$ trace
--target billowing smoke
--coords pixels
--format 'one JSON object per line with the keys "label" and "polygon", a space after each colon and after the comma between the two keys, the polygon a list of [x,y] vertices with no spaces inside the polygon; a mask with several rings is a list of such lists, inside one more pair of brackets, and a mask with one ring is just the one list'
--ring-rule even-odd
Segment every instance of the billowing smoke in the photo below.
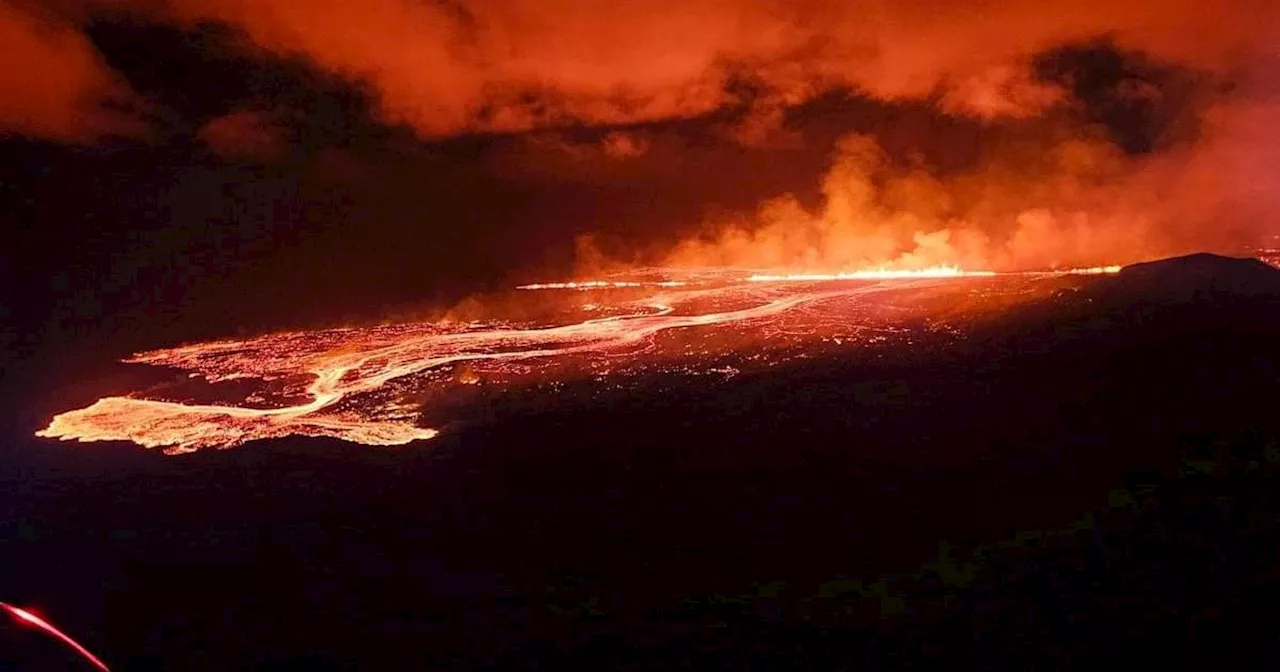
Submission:
{"label": "billowing smoke", "polygon": [[[1274,214],[1280,155],[1271,139],[1275,105],[1225,97],[1202,109],[1182,109],[1191,119],[1169,119],[1163,131],[1175,137],[1159,137],[1160,122],[1150,118],[1158,105],[1137,104],[1139,116],[1128,129],[1060,120],[1042,121],[1038,130],[987,144],[981,157],[961,170],[941,170],[916,157],[894,158],[871,135],[851,134],[838,141],[822,183],[820,205],[808,208],[790,194],[768,199],[755,211],[710,219],[702,231],[674,246],[664,263],[695,266],[724,265],[804,271],[839,271],[883,267],[911,269],[942,265],[999,270],[1022,270],[1124,263],[1204,249],[1231,253],[1280,223]],[[1167,93],[1154,89],[1142,94],[1159,98]]]}
{"label": "billowing smoke", "polygon": [[[312,0],[0,0],[0,33],[6,44],[0,131],[74,142],[117,130],[103,121],[129,97],[80,30],[94,17],[128,14],[131,20],[188,28],[215,22],[234,31],[233,47],[247,57],[293,58],[366,88],[379,121],[411,129],[425,142],[468,134],[600,129],[599,156],[632,162],[660,154],[633,132],[638,126],[702,119],[726,126],[720,140],[757,148],[804,139],[804,107],[836,91],[888,103],[929,106],[940,119],[963,117],[985,124],[984,147],[966,166],[892,151],[875,134],[851,133],[835,146],[817,205],[788,195],[762,194],[759,210],[712,218],[666,257],[681,262],[832,268],[950,263],[998,268],[1123,261],[1199,247],[1221,248],[1271,225],[1278,162],[1270,119],[1277,106],[1275,40],[1280,9],[1272,0],[1205,3],[1198,0],[865,0],[657,0],[640,4],[584,0]],[[282,154],[268,117],[238,110],[204,127],[200,137],[223,156]]]}
{"label": "billowing smoke", "polygon": [[90,43],[74,23],[33,3],[0,2],[0,74],[0,137],[13,134],[65,141],[79,141],[110,133],[139,131],[137,125],[121,115],[109,112],[102,104],[109,102],[121,103],[128,100],[128,90],[104,64]]}
{"label": "billowing smoke", "polygon": [[1121,46],[1219,73],[1248,65],[1270,49],[1277,8],[1268,0],[1238,0],[1210,5],[1194,0],[1027,0],[952,3],[944,0],[658,0],[641,4],[586,0],[475,0],[470,2],[382,0],[355,3],[333,0],[3,0],[0,17],[10,43],[35,58],[47,71],[23,72],[25,83],[45,82],[62,108],[93,101],[109,78],[73,25],[96,13],[120,12],[181,25],[220,21],[243,32],[245,49],[307,58],[324,69],[366,82],[376,92],[380,111],[388,121],[409,123],[425,136],[570,124],[623,124],[702,115],[741,100],[730,81],[748,79],[756,83],[751,101],[763,119],[777,116],[775,112],[841,86],[881,99],[936,98],[943,109],[987,116],[1028,116],[1055,100],[1055,93],[1030,77],[1025,66],[1032,55],[1062,45],[1110,34]]}
{"label": "billowing smoke", "polygon": [[796,103],[840,85],[886,100],[939,95],[947,108],[989,115],[1030,114],[1051,100],[1053,95],[1028,77],[1023,64],[1032,53],[1110,33],[1122,46],[1201,68],[1229,69],[1268,46],[1268,35],[1258,30],[1278,11],[1266,0],[1237,0],[1212,6],[1192,0],[1027,0],[953,3],[945,0],[658,0],[638,4],[584,0],[475,0],[470,2],[387,0],[353,3],[340,0],[167,0],[158,11],[164,19],[182,21],[219,20],[241,28],[255,47],[279,53],[302,54],[327,69],[366,80],[376,89],[384,117],[411,124],[426,136],[472,130],[516,130],[569,123],[622,124],[702,115],[736,100],[728,81],[745,76],[758,82],[760,109]]}
{"label": "billowing smoke", "polygon": [[1155,253],[1150,238],[1152,197],[1119,198],[1132,188],[1128,163],[1107,141],[1070,139],[1017,154],[999,156],[971,170],[948,176],[937,175],[926,166],[897,166],[871,136],[849,135],[840,141],[822,185],[822,205],[815,210],[807,209],[789,194],[765,202],[757,212],[712,223],[711,233],[680,243],[669,260],[678,265],[724,265],[801,270],[856,270],[880,266],[911,269],[944,264],[973,268],[1009,269],[1083,265],[1100,261],[1140,258]]}

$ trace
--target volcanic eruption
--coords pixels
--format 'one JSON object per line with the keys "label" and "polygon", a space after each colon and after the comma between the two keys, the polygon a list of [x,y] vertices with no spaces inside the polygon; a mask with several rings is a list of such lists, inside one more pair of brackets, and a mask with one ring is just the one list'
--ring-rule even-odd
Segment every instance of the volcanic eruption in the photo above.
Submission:
{"label": "volcanic eruption", "polygon": [[[464,10],[390,2],[374,13],[329,3],[319,12],[272,1],[260,12],[221,2],[96,8],[142,35],[200,32],[208,49],[228,51],[223,70],[272,57],[278,70],[247,77],[239,104],[174,126],[221,161],[267,179],[277,167],[298,167],[317,204],[297,195],[296,211],[359,225],[390,216],[389,231],[312,235],[312,222],[269,195],[261,221],[292,220],[261,237],[298,246],[281,272],[265,260],[224,289],[215,272],[191,302],[289,304],[269,298],[273,286],[311,287],[296,268],[311,269],[336,295],[396,257],[401,273],[417,266],[413,217],[381,204],[395,188],[470,152],[478,168],[459,183],[494,175],[544,197],[550,212],[576,211],[573,189],[599,221],[526,236],[576,245],[576,259],[543,265],[560,275],[514,286],[519,316],[494,311],[461,319],[381,320],[378,326],[263,328],[254,337],[158,344],[125,360],[173,375],[170,381],[114,394],[52,418],[39,436],[87,441],[126,440],[176,453],[291,435],[334,437],[370,445],[399,445],[436,436],[458,385],[489,394],[582,379],[623,380],[637,372],[735,370],[813,354],[825,344],[872,342],[927,329],[959,334],[965,311],[999,303],[993,297],[1046,295],[1079,275],[1112,274],[1122,265],[1201,249],[1222,250],[1257,232],[1246,215],[1273,211],[1255,177],[1278,165],[1268,142],[1270,42],[1248,28],[1275,15],[1265,2],[1234,9],[1193,49],[1176,36],[1202,23],[1198,3],[1176,2],[1157,11],[1121,11],[1103,2],[1061,15],[1019,6],[966,14],[930,2],[878,3],[870,14],[828,3],[710,2],[674,7],[665,21],[622,7],[565,8],[563,21],[544,22],[519,3],[481,2]],[[130,135],[146,124],[147,64],[117,48],[131,41],[87,29],[73,10],[20,10],[4,6],[1,25],[35,55],[76,55],[56,77],[77,84],[36,101],[65,113],[41,127],[32,108],[17,105],[0,117],[4,127],[66,141]],[[336,108],[277,95],[283,71],[340,102]],[[487,232],[463,255],[437,244],[434,259],[499,256],[502,237]],[[226,246],[253,257],[256,242],[179,246],[172,259],[200,258]],[[77,128],[72,99],[97,102],[93,128]],[[313,147],[335,126],[367,140]],[[480,187],[455,221],[481,221],[467,210],[493,198]],[[609,213],[643,213],[647,226],[609,224]],[[369,147],[392,148],[395,162],[368,162]],[[327,268],[357,240],[369,249]],[[537,265],[527,258],[507,275],[529,277]],[[935,317],[942,296],[963,307]],[[140,292],[146,273],[117,281]],[[179,117],[187,102],[157,97]],[[716,207],[689,209],[695,193]],[[662,198],[627,200],[647,187]],[[200,274],[176,271],[183,283]]]}
{"label": "volcanic eruption", "polygon": [[1280,141],[1280,4],[1273,0],[652,0],[641,3],[568,0],[0,0],[0,313],[0,523],[9,593],[61,615],[0,604],[36,647],[0,648],[0,669],[40,656],[106,667],[49,622],[66,618],[118,670],[1085,668],[1120,658],[1222,668],[1222,652],[1280,660],[1272,620],[1251,615],[1276,595],[1280,300]]}
{"label": "volcanic eruption", "polygon": [[[370,445],[396,445],[434,437],[438,430],[416,426],[423,409],[408,400],[448,394],[459,383],[509,387],[590,377],[624,378],[655,370],[700,375],[711,372],[772,365],[787,358],[813,356],[826,349],[907,340],[915,330],[953,330],[965,316],[951,314],[948,322],[930,322],[926,298],[971,295],[984,300],[969,306],[971,312],[1012,293],[1025,301],[1051,291],[1071,276],[1115,272],[1118,266],[1008,275],[946,267],[913,271],[873,271],[820,275],[776,275],[713,270],[666,281],[600,280],[525,285],[518,289],[576,291],[592,297],[538,322],[481,321],[416,323],[272,334],[244,340],[203,343],[137,354],[127,362],[175,370],[196,381],[104,398],[85,408],[58,415],[39,436],[86,441],[126,440],[176,453],[291,435],[328,436]],[[237,387],[239,397],[197,404],[189,397],[199,385],[249,380],[251,387]]]}

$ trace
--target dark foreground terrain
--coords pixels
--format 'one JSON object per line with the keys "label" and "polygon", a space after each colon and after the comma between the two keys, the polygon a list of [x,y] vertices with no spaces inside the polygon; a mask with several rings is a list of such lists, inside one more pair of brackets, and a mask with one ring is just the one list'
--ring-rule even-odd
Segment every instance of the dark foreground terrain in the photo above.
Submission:
{"label": "dark foreground terrain", "polygon": [[[39,607],[118,670],[711,669],[1091,668],[1110,662],[1273,668],[1280,660],[1280,319],[1280,272],[1256,262],[1201,255],[1134,267],[975,327],[959,348],[913,350],[872,361],[811,361],[697,388],[655,378],[649,394],[604,395],[536,412],[498,406],[420,449],[377,450],[318,440],[286,440],[168,459],[124,445],[58,445],[27,438],[35,427],[9,422],[0,475],[0,600]],[[58,646],[5,624],[0,669],[74,665]]]}

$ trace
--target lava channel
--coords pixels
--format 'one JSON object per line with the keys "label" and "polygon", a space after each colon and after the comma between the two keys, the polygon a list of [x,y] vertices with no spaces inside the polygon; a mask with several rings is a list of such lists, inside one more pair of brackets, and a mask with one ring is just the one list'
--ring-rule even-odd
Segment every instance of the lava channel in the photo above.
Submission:
{"label": "lava channel", "polygon": [[446,393],[448,387],[484,380],[499,388],[536,377],[566,380],[615,372],[655,369],[694,373],[723,370],[735,361],[757,361],[787,350],[809,350],[822,343],[852,344],[884,340],[912,310],[912,294],[962,282],[980,283],[973,292],[1014,286],[1034,289],[1045,275],[1115,272],[1115,266],[1037,274],[997,274],[944,268],[921,271],[780,275],[744,272],[667,273],[657,281],[604,280],[524,285],[521,290],[568,290],[591,298],[543,325],[488,321],[464,323],[418,323],[269,334],[249,339],[208,342],[140,353],[124,361],[182,372],[192,384],[251,383],[239,397],[200,404],[180,385],[163,395],[150,390],[105,397],[84,408],[57,415],[37,436],[75,441],[129,441],[171,454],[237,446],[249,441],[292,436],[330,437],[373,446],[395,446],[436,437],[439,430],[420,426],[422,398]]}

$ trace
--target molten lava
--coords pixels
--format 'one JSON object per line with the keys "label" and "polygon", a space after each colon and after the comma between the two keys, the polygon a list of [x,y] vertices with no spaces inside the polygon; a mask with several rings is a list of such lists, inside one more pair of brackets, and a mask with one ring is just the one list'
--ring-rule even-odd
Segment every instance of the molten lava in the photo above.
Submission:
{"label": "molten lava", "polygon": [[753,274],[746,279],[753,282],[814,282],[848,280],[871,280],[974,277],[988,277],[996,274],[992,271],[967,271],[955,266],[937,266],[923,269],[910,270],[886,268],[829,274]]}
{"label": "molten lava", "polygon": [[538,283],[518,286],[517,289],[526,290],[565,289],[581,290],[606,289],[636,288],[645,287],[681,287],[686,285],[685,281],[658,281],[654,282],[632,281],[597,281]]}
{"label": "molten lava", "polygon": [[[615,279],[524,285],[518,289],[591,291],[592,300],[537,322],[489,321],[417,323],[271,334],[243,340],[209,342],[141,353],[127,360],[184,374],[170,385],[100,399],[88,407],[58,415],[38,436],[81,441],[125,440],[173,454],[292,435],[331,437],[368,445],[392,446],[435,437],[439,430],[420,426],[424,414],[467,390],[508,391],[534,385],[584,379],[619,385],[631,374],[661,372],[687,376],[726,375],[828,350],[907,340],[927,317],[924,298],[954,294],[958,304],[996,303],[991,297],[1036,297],[1052,289],[1053,279],[1071,275],[1115,272],[1116,266],[1040,273],[999,274],[942,267],[911,271],[877,270],[840,274],[773,275],[723,270],[684,271],[652,270],[658,280]],[[955,327],[936,323],[931,328],[951,333]]]}

